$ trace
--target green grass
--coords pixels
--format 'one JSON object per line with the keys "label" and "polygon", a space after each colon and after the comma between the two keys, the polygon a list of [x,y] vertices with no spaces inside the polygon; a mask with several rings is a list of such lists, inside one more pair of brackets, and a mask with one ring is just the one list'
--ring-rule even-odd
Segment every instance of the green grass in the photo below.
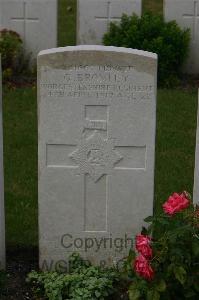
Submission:
{"label": "green grass", "polygon": [[5,180],[5,195],[6,217],[6,239],[8,245],[33,245],[37,244],[37,214],[38,216],[37,207],[37,137],[37,132],[36,93],[35,89],[29,88],[22,89],[10,90],[5,89],[3,95],[3,107],[4,129],[4,158]]}
{"label": "green grass", "polygon": [[76,43],[76,0],[58,0],[58,46],[64,46],[75,45]]}
{"label": "green grass", "polygon": [[165,201],[170,194],[175,191],[181,191],[186,190],[192,193],[193,187],[194,166],[195,154],[195,138],[197,118],[197,91],[170,90],[158,90],[157,115],[156,151],[155,185],[155,199],[156,209],[160,209],[161,204]]}
{"label": "green grass", "polygon": [[162,13],[163,9],[163,0],[143,0],[143,11],[151,11],[155,13]]}
{"label": "green grass", "polygon": [[[4,87],[3,101],[4,119],[4,152],[5,176],[6,229],[7,245],[12,246],[20,245],[27,246],[33,246],[38,244],[37,207],[38,196],[37,191],[37,114],[36,94],[36,90],[32,88],[9,90]],[[185,189],[192,192],[194,168],[194,159],[195,137],[197,106],[197,91],[163,90],[158,91],[157,116],[156,162],[155,177],[155,191],[156,209],[160,209],[161,203],[167,199],[168,195],[175,191],[180,191]],[[59,32],[59,46],[71,45],[75,45],[75,20],[76,0],[59,0],[59,20],[58,24]],[[162,12],[162,1],[149,0],[144,2],[144,9],[149,9],[158,12]]]}

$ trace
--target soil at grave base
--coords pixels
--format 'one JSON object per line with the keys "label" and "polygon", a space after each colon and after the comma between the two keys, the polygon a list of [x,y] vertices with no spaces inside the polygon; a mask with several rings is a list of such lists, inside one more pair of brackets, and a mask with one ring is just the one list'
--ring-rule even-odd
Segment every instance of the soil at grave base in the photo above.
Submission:
{"label": "soil at grave base", "polygon": [[7,271],[6,284],[5,288],[0,296],[0,300],[29,300],[34,298],[31,292],[31,287],[26,282],[26,278],[28,273],[32,270],[38,270],[38,249],[34,248],[35,249],[21,249],[8,249],[7,254]]}

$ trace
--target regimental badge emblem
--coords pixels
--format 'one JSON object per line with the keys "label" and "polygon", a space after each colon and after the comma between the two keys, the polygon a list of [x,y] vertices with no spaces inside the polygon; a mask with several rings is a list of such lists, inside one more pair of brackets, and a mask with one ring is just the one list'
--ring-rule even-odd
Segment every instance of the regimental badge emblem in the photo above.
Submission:
{"label": "regimental badge emblem", "polygon": [[93,134],[88,137],[83,137],[78,145],[76,150],[69,155],[70,158],[74,160],[79,167],[80,174],[89,174],[96,183],[103,175],[111,173],[113,169],[115,164],[119,162],[123,157],[119,152],[115,150],[115,141],[112,139],[104,139],[99,132],[95,131]]}

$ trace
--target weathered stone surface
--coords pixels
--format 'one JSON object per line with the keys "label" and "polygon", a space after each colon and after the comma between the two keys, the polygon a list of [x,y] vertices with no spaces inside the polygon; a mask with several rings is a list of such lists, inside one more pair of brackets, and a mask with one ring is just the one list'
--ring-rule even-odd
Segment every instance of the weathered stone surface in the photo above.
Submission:
{"label": "weathered stone surface", "polygon": [[196,143],[195,160],[195,171],[194,182],[193,199],[194,203],[197,203],[199,206],[199,91],[198,94],[198,117],[197,124],[196,139]]}
{"label": "weathered stone surface", "polygon": [[131,243],[129,239],[135,234],[140,232],[144,217],[151,215],[153,210],[154,180],[155,127],[156,113],[156,79],[157,59],[156,54],[131,49],[99,46],[78,46],[42,51],[38,58],[38,97],[39,119],[39,216],[40,238],[40,267],[45,270],[46,264],[56,267],[56,262],[64,259],[74,251],[80,252],[82,256],[95,263],[110,264],[127,254]]}
{"label": "weathered stone surface", "polygon": [[1,67],[1,55],[0,58],[0,269],[4,269],[5,267],[5,224],[4,205],[4,184],[3,165],[3,139],[2,120],[2,86]]}
{"label": "weathered stone surface", "polygon": [[142,0],[77,0],[77,44],[92,45],[98,45],[102,44],[102,40],[103,36],[107,31],[109,27],[110,22],[116,22],[120,21],[123,13],[130,15],[134,13],[140,16],[142,7]]}
{"label": "weathered stone surface", "polygon": [[57,0],[0,0],[1,19],[0,24],[1,28],[5,28],[13,30],[19,33],[23,41],[26,52],[31,53],[33,57],[36,57],[39,51],[57,46]]}
{"label": "weathered stone surface", "polygon": [[164,13],[166,21],[176,20],[182,29],[189,28],[191,31],[191,37],[190,54],[186,64],[184,68],[185,72],[192,74],[196,73],[197,75],[199,72],[199,0],[164,0]]}

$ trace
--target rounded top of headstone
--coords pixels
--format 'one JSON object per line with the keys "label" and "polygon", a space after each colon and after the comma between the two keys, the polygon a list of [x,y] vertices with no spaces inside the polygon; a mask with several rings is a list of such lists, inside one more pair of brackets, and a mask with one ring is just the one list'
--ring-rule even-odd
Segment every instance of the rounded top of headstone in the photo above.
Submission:
{"label": "rounded top of headstone", "polygon": [[69,46],[65,47],[55,48],[44,50],[41,51],[38,55],[38,56],[47,55],[51,54],[68,52],[83,51],[99,51],[121,53],[132,54],[147,57],[152,59],[157,60],[157,54],[155,53],[150,52],[141,50],[128,48],[122,47],[107,46],[95,45],[80,45],[76,46]]}

